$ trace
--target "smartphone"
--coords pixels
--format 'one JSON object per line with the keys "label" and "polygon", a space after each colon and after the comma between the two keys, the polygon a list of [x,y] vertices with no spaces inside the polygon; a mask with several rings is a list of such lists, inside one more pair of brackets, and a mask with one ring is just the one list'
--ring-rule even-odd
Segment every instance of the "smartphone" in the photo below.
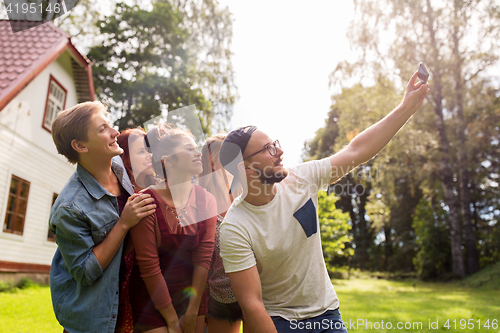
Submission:
{"label": "smartphone", "polygon": [[429,75],[429,73],[426,68],[424,64],[421,62],[419,65],[418,74],[417,72],[418,77],[423,84],[427,83]]}

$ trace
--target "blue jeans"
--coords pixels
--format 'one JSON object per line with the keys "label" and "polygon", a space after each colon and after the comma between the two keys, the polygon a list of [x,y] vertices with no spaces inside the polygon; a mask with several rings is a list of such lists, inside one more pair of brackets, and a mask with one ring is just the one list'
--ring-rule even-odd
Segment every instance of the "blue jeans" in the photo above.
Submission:
{"label": "blue jeans", "polygon": [[347,331],[342,320],[339,309],[334,310],[329,310],[318,316],[302,320],[293,320],[289,321],[278,316],[271,317],[278,333],[347,333]]}

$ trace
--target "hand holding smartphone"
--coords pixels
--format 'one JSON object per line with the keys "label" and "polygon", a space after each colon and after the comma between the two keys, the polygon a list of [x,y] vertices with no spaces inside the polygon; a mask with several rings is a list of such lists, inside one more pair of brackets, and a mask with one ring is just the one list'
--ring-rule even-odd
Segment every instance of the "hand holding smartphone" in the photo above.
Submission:
{"label": "hand holding smartphone", "polygon": [[429,73],[426,68],[424,64],[421,62],[419,65],[419,67],[417,75],[420,80],[423,84],[426,84],[428,80],[429,76]]}

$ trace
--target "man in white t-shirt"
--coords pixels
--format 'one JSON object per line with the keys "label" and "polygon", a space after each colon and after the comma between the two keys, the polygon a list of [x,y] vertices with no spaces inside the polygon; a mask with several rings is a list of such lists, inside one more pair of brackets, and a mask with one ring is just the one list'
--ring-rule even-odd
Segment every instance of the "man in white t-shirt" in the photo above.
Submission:
{"label": "man in white t-shirt", "polygon": [[283,152],[277,140],[273,141],[269,136],[252,126],[243,127],[228,133],[220,151],[220,159],[224,167],[235,177],[233,182],[243,185],[243,194],[235,200],[226,215],[221,227],[221,255],[235,295],[242,308],[245,322],[251,333],[284,332],[347,332],[339,312],[339,301],[327,273],[322,252],[317,210],[317,191],[326,189],[328,185],[337,181],[357,166],[369,160],[379,152],[418,109],[429,90],[429,85],[418,82],[416,72],[409,81],[402,103],[384,118],[358,135],[342,150],[323,160],[307,162],[285,170],[281,162]]}

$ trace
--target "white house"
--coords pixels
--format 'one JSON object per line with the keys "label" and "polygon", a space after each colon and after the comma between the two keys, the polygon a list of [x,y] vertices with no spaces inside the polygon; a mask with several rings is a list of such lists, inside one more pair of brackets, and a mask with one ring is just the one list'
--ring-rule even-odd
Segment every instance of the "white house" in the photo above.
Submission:
{"label": "white house", "polygon": [[2,226],[0,233],[0,280],[17,279],[21,276],[28,274],[33,278],[47,281],[52,257],[56,249],[56,245],[48,229],[48,221],[51,205],[66,182],[75,169],[63,156],[58,155],[51,136],[51,124],[57,113],[80,102],[94,100],[94,91],[90,61],[78,52],[70,40],[69,36],[50,22],[23,31],[12,33],[11,24],[30,26],[31,22],[0,20],[0,219]]}

